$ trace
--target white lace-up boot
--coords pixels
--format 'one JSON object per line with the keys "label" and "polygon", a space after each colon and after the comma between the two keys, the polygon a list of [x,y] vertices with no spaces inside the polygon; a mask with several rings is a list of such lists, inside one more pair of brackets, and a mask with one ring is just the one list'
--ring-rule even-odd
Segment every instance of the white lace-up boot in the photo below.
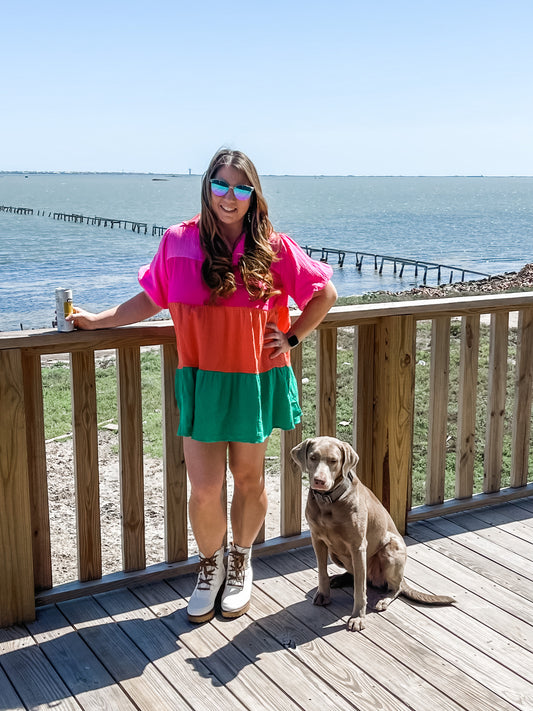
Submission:
{"label": "white lace-up boot", "polygon": [[232,543],[229,550],[227,568],[226,582],[223,593],[221,604],[223,617],[230,618],[237,617],[245,613],[249,608],[252,588],[253,576],[251,564],[251,548],[243,548]]}
{"label": "white lace-up boot", "polygon": [[198,578],[196,586],[190,598],[187,609],[188,618],[190,622],[197,623],[205,622],[213,618],[215,611],[215,601],[225,579],[224,552],[224,548],[222,547],[210,557],[205,557],[200,554],[200,560],[198,568]]}

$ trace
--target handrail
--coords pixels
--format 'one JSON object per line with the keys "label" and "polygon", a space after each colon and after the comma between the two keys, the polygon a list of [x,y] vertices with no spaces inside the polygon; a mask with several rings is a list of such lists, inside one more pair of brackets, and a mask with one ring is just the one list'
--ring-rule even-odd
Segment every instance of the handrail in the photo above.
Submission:
{"label": "handrail", "polygon": [[[516,292],[464,297],[450,297],[431,299],[418,299],[407,301],[373,303],[333,307],[319,326],[318,330],[330,327],[333,323],[337,327],[351,326],[374,322],[384,317],[413,315],[416,319],[431,319],[438,315],[462,316],[468,314],[480,314],[501,311],[512,312],[530,306],[533,299],[532,292]],[[31,349],[42,354],[50,354],[82,350],[89,345],[96,350],[114,348],[119,333],[119,340],[128,343],[137,343],[142,346],[174,342],[174,333],[171,320],[152,320],[120,328],[92,331],[77,331],[62,333],[48,329],[36,329],[24,331],[0,331],[0,349],[32,347]],[[297,315],[299,311],[293,310],[293,316]]]}
{"label": "handrail", "polygon": [[[152,321],[114,329],[65,333],[46,330],[0,333],[0,627],[33,618],[36,599],[39,604],[138,581],[191,571],[195,561],[187,551],[187,498],[186,475],[181,439],[175,436],[178,417],[173,395],[173,382],[177,359],[173,326],[169,321]],[[334,307],[316,331],[316,433],[337,435],[337,358],[341,329],[353,329],[353,442],[360,456],[358,475],[383,501],[403,533],[408,521],[532,494],[528,468],[533,376],[533,292]],[[41,369],[41,355],[70,353],[78,537],[79,581],[53,587]],[[95,388],[95,353],[109,348],[117,351],[119,426],[121,461],[123,570],[102,577],[98,454]],[[162,354],[165,514],[165,560],[153,566],[145,566],[141,435],[142,421],[140,402],[140,348],[160,345]],[[431,321],[429,392],[426,495],[424,505],[412,508],[410,495],[413,460],[413,429],[417,373],[416,340],[419,321]],[[301,530],[301,483],[289,450],[302,440],[302,424],[293,431],[282,433],[280,459],[281,516],[279,536],[256,545],[257,552],[270,552],[309,543],[309,535]],[[444,486],[446,469],[449,374],[452,320],[460,318],[460,362],[454,499],[446,500]],[[519,311],[513,396],[510,486],[501,484],[505,398],[507,386],[508,313]],[[480,314],[491,314],[488,374],[488,422],[485,434],[475,433]],[[485,453],[483,493],[473,494],[474,440]],[[303,368],[310,365],[300,346],[292,351],[294,372],[301,388]]]}

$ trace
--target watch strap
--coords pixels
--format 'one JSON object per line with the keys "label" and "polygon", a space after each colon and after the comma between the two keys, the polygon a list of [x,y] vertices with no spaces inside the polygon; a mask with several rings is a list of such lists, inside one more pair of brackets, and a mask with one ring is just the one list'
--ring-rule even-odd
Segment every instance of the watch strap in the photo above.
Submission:
{"label": "watch strap", "polygon": [[288,337],[288,342],[291,348],[292,348],[296,347],[299,343],[299,341],[298,337],[294,334],[289,336]]}

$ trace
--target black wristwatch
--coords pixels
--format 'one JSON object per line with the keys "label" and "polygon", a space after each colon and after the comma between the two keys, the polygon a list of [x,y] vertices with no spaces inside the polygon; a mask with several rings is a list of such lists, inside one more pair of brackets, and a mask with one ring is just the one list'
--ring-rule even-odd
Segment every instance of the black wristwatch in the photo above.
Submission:
{"label": "black wristwatch", "polygon": [[299,343],[299,340],[297,336],[293,334],[294,335],[288,336],[288,342],[291,348],[292,348],[296,347]]}

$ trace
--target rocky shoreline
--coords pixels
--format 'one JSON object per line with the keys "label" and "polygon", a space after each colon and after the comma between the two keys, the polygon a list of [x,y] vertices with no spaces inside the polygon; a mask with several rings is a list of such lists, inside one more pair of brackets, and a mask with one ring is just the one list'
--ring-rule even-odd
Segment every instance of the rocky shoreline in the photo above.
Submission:
{"label": "rocky shoreline", "polygon": [[506,273],[478,280],[459,282],[455,282],[451,284],[442,284],[438,286],[421,286],[400,292],[392,292],[388,291],[372,292],[367,297],[374,299],[383,295],[397,301],[406,298],[444,298],[456,296],[475,295],[480,295],[498,292],[512,292],[533,290],[533,263],[528,263],[520,271]]}

